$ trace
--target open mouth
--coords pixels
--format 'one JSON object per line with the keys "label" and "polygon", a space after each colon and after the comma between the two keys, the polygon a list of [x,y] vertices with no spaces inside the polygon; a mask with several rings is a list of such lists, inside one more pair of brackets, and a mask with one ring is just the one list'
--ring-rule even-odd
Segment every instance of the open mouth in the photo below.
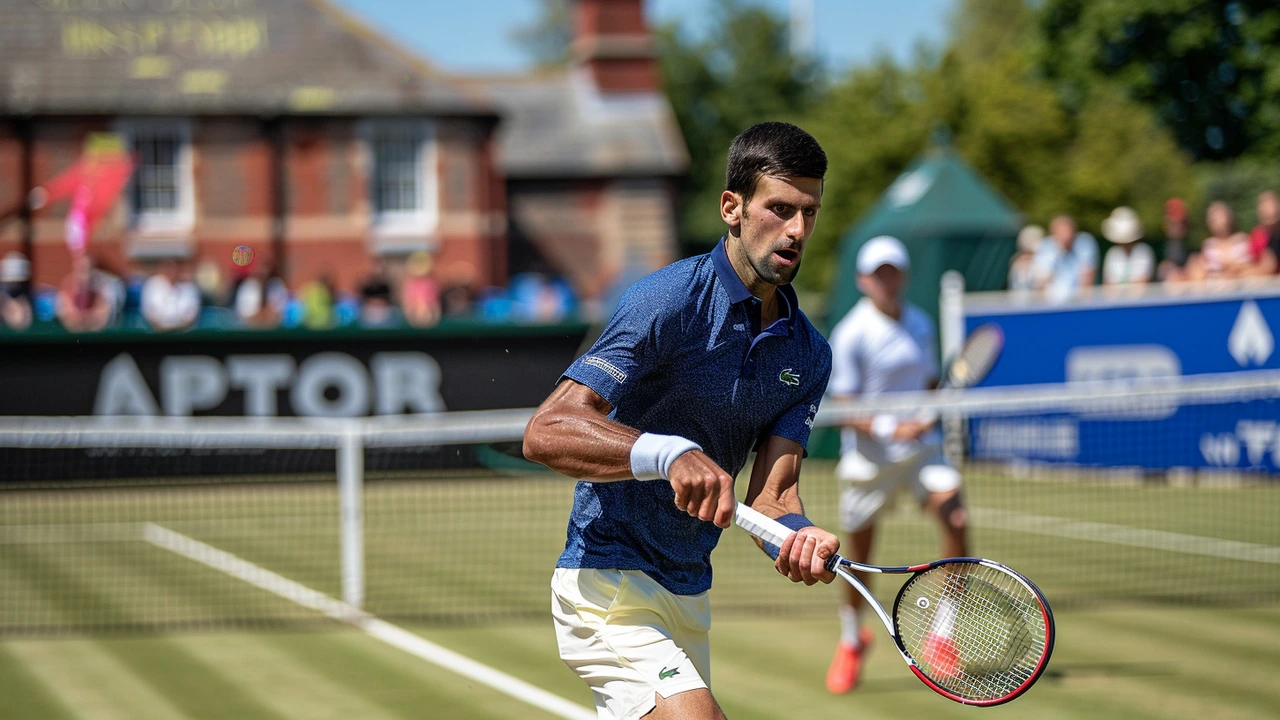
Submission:
{"label": "open mouth", "polygon": [[773,256],[778,263],[784,266],[791,266],[798,262],[800,258],[800,253],[793,249],[785,248],[774,251]]}

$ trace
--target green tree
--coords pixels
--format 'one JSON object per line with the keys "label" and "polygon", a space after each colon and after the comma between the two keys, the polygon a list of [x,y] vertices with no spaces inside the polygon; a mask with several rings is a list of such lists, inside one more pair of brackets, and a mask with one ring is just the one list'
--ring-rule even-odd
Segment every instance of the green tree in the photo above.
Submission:
{"label": "green tree", "polygon": [[1180,151],[1171,135],[1163,129],[1149,109],[1130,100],[1117,88],[1104,86],[1095,89],[1087,99],[1077,118],[1078,132],[1065,158],[1061,189],[1064,204],[1085,227],[1096,228],[1116,205],[1129,205],[1136,210],[1151,233],[1158,235],[1165,201],[1171,196],[1180,196],[1195,203],[1198,197],[1197,186],[1190,162]]}
{"label": "green tree", "polygon": [[570,0],[540,0],[541,8],[535,20],[529,25],[516,28],[511,35],[513,41],[524,50],[538,67],[554,67],[566,65],[570,59],[570,48],[573,37],[573,27]]}
{"label": "green tree", "polygon": [[1170,196],[1197,197],[1189,159],[1145,105],[1131,100],[1100,77],[1077,102],[1069,102],[1037,70],[1032,51],[1039,40],[1033,14],[1021,0],[963,0],[957,9],[948,46],[936,58],[925,52],[908,68],[884,58],[871,67],[857,68],[835,84],[808,122],[831,159],[822,217],[806,254],[806,270],[800,281],[820,289],[829,285],[838,240],[874,202],[909,162],[928,146],[934,128],[946,128],[956,151],[1033,222],[1045,223],[1056,213],[1076,214],[1083,226],[1096,232],[1100,221],[1117,205],[1134,205],[1150,228],[1158,228],[1162,203]]}
{"label": "green tree", "polygon": [[718,0],[712,11],[715,34],[705,38],[692,38],[671,24],[658,30],[659,58],[664,85],[691,156],[691,168],[681,193],[679,229],[681,244],[691,250],[704,250],[724,233],[724,226],[717,209],[724,186],[725,154],[732,139],[744,128],[765,120],[786,120],[801,123],[805,114],[823,95],[818,66],[790,55],[786,22],[762,6],[731,0]]}
{"label": "green tree", "polygon": [[1275,155],[1280,149],[1280,6],[1272,0],[1046,0],[1039,19],[1042,36],[1040,64],[1074,110],[1084,106],[1092,88],[1103,81],[1120,85],[1130,97],[1149,106],[1163,124],[1172,129],[1180,146],[1199,159],[1225,159],[1247,154]]}

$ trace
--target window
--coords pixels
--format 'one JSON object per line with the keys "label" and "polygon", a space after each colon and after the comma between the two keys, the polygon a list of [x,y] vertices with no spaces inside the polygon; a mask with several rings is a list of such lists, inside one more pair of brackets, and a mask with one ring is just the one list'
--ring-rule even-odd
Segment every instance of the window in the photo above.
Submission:
{"label": "window", "polygon": [[428,249],[434,245],[434,234],[437,214],[436,181],[437,172],[432,130],[430,123],[419,121],[378,120],[366,122],[362,134],[366,139],[370,164],[370,199],[374,217],[374,234],[380,241],[381,249],[388,252]]}
{"label": "window", "polygon": [[122,121],[119,128],[135,156],[136,165],[131,181],[129,203],[131,226],[144,235],[162,237],[171,241],[186,241],[194,221],[194,184],[192,168],[191,124],[183,120],[146,119]]}
{"label": "window", "polygon": [[374,198],[378,215],[418,212],[421,208],[419,188],[421,173],[422,139],[412,132],[379,132],[373,139],[375,175]]}
{"label": "window", "polygon": [[137,157],[136,179],[134,184],[133,211],[139,215],[174,213],[179,210],[179,167],[178,158],[182,141],[176,133],[155,133],[136,137],[134,143],[134,151]]}

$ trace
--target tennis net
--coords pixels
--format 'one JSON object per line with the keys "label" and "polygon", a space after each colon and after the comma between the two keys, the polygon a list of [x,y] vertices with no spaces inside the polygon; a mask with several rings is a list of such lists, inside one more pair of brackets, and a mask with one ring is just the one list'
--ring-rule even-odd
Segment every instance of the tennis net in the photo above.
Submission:
{"label": "tennis net", "polygon": [[[547,613],[549,575],[562,547],[574,483],[521,460],[518,447],[528,409],[413,417],[331,421],[210,418],[12,418],[0,420],[0,634],[121,631],[317,622],[364,612],[394,619],[460,624],[539,618]],[[834,426],[854,416],[926,413],[943,421],[948,455],[963,469],[974,553],[1010,564],[1034,579],[1056,607],[1124,603],[1276,603],[1280,595],[1280,373],[1260,372],[1128,384],[1078,385],[892,396],[823,408],[801,482],[808,513],[820,525],[837,528],[840,493],[833,460],[816,457],[833,448]],[[731,529],[713,555],[716,613],[763,614],[830,611],[839,600],[837,589],[797,587],[779,577],[745,534]],[[906,496],[883,515],[876,562],[907,565],[939,555],[936,526]]]}

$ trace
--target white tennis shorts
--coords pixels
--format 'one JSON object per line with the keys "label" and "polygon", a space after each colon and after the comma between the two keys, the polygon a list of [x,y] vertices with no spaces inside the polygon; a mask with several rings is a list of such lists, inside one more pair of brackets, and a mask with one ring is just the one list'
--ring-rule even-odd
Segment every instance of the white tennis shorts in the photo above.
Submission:
{"label": "white tennis shorts", "polygon": [[920,444],[917,451],[896,462],[890,461],[875,447],[864,450],[861,443],[858,450],[844,453],[836,467],[836,476],[841,483],[840,506],[840,520],[842,531],[853,532],[862,529],[875,520],[883,510],[892,508],[899,490],[905,487],[910,489],[918,503],[923,504],[930,493],[944,493],[954,491],[961,486],[961,474],[945,460],[939,446],[932,444]]}
{"label": "white tennis shorts", "polygon": [[655,693],[666,698],[685,691],[708,688],[710,680],[710,606],[707,593],[689,596],[674,595],[642,572],[625,570],[572,569],[557,568],[551,581],[552,609],[561,660],[590,686],[600,720],[634,720],[650,712],[656,705]]}

